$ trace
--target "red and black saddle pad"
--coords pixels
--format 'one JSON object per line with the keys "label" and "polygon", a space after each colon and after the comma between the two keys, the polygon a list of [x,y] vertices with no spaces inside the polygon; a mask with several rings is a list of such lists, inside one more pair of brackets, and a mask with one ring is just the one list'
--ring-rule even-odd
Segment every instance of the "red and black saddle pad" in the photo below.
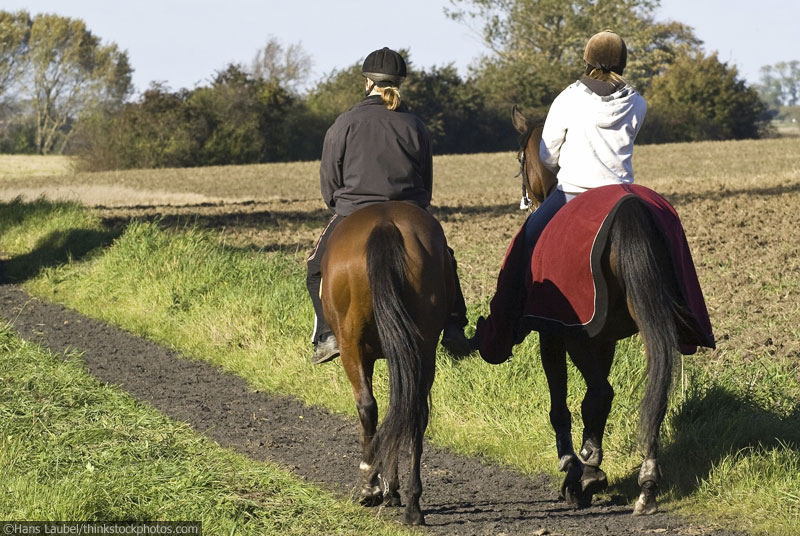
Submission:
{"label": "red and black saddle pad", "polygon": [[668,245],[683,299],[691,317],[692,329],[681,331],[681,353],[695,353],[697,346],[714,347],[714,340],[706,307],[684,231],[675,209],[661,196],[652,190],[638,185],[612,185],[594,189],[580,195],[565,205],[552,219],[541,235],[530,259],[526,258],[521,229],[508,249],[498,281],[497,291],[490,305],[491,313],[478,327],[481,355],[488,361],[494,363],[502,362],[510,356],[513,345],[529,330],[552,332],[568,337],[597,335],[605,326],[609,305],[607,288],[601,266],[602,256],[616,211],[622,203],[637,200],[648,208]]}

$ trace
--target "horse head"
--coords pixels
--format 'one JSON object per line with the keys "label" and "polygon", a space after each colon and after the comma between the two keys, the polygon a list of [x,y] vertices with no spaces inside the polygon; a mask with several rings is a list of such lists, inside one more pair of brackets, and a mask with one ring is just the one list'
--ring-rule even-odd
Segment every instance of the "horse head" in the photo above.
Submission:
{"label": "horse head", "polygon": [[529,204],[537,206],[541,204],[557,184],[556,176],[542,164],[539,155],[539,149],[544,121],[542,120],[533,121],[526,118],[515,104],[512,113],[512,122],[517,131],[521,134],[518,155],[523,184],[523,204],[527,198]]}

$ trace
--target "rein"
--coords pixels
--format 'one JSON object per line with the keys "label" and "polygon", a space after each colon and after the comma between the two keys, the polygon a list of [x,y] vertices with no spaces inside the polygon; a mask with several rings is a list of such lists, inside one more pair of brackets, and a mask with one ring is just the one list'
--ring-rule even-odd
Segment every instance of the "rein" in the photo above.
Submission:
{"label": "rein", "polygon": [[527,131],[520,139],[520,148],[518,152],[517,158],[520,164],[520,170],[514,178],[522,176],[522,196],[519,207],[520,211],[526,209],[532,212],[531,206],[533,204],[528,194],[526,186],[528,179],[525,169],[526,163],[525,150],[535,127],[529,127]]}

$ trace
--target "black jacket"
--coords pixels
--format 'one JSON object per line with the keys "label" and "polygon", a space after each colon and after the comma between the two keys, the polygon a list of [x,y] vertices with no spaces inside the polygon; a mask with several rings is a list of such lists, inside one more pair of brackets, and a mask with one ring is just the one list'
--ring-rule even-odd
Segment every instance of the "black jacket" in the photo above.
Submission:
{"label": "black jacket", "polygon": [[412,201],[424,209],[430,204],[432,189],[432,153],[430,136],[422,121],[402,104],[394,111],[387,110],[379,96],[370,96],[337,118],[326,134],[322,154],[320,170],[321,190],[325,203],[339,215],[348,216],[358,209],[373,204],[390,200]]}

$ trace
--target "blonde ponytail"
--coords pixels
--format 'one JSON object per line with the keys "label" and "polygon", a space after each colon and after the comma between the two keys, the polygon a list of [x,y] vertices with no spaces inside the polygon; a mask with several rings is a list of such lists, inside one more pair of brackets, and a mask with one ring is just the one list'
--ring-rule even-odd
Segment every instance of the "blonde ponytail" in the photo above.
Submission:
{"label": "blonde ponytail", "polygon": [[592,68],[590,72],[586,75],[590,78],[601,81],[605,82],[609,82],[616,85],[627,85],[627,81],[619,74],[613,71],[609,70],[604,70],[600,68]]}
{"label": "blonde ponytail", "polygon": [[384,105],[390,110],[396,110],[401,103],[399,89],[394,86],[386,86],[384,87],[379,87],[380,94]]}

